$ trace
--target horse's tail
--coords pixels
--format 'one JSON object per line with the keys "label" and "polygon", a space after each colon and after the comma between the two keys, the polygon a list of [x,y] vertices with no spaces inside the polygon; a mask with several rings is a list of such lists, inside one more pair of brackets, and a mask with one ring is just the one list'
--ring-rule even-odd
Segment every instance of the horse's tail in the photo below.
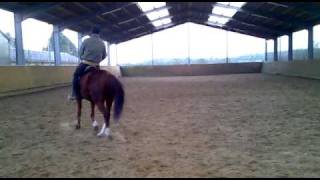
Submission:
{"label": "horse's tail", "polygon": [[121,83],[117,78],[113,78],[115,79],[114,82],[113,86],[115,89],[114,107],[114,119],[117,121],[119,121],[120,116],[123,109],[124,100],[125,95],[122,84]]}

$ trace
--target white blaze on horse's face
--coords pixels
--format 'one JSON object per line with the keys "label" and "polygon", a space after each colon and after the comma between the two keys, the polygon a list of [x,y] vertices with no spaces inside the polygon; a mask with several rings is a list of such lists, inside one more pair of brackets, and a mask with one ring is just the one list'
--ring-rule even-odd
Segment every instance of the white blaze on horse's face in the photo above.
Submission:
{"label": "white blaze on horse's face", "polygon": [[94,128],[98,126],[98,124],[96,120],[95,119],[92,125]]}
{"label": "white blaze on horse's face", "polygon": [[100,131],[97,135],[99,137],[100,137],[104,135],[109,136],[110,134],[110,129],[108,128],[106,128],[105,122],[104,124]]}

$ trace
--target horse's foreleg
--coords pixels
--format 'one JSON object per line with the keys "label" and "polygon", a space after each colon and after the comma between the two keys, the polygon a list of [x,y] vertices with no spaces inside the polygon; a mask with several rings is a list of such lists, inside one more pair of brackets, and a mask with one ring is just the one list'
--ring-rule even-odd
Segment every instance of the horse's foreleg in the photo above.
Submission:
{"label": "horse's foreleg", "polygon": [[95,119],[95,105],[93,101],[89,101],[91,102],[91,115],[92,125],[95,131],[96,130],[97,131],[99,127],[97,121]]}
{"label": "horse's foreleg", "polygon": [[81,116],[81,112],[82,104],[82,100],[80,99],[81,100],[77,100],[77,122],[76,129],[80,129],[81,125],[80,126]]}
{"label": "horse's foreleg", "polygon": [[110,111],[108,111],[103,102],[99,102],[97,105],[102,114],[103,114],[104,118],[104,124],[100,131],[97,135],[98,137],[102,136],[107,135],[105,136],[110,136],[110,132],[111,134],[109,127]]}

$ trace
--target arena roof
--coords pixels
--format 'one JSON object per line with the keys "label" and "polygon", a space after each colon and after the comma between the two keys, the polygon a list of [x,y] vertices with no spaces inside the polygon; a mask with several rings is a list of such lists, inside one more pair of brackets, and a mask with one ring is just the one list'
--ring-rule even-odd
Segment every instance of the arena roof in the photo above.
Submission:
{"label": "arena roof", "polygon": [[[22,14],[23,19],[32,18],[56,25],[63,29],[67,28],[88,35],[92,26],[99,26],[103,28],[101,35],[103,39],[111,43],[118,43],[166,29],[187,22],[191,22],[208,26],[267,39],[275,38],[299,30],[312,26],[320,22],[320,2],[250,2],[244,3],[241,7],[232,4],[212,2],[165,2],[164,6],[160,6],[144,11],[138,3],[134,2],[0,2],[0,8],[10,11]],[[150,13],[155,14],[162,10],[168,10],[168,14],[151,19]],[[161,21],[166,19],[168,24],[161,24]],[[219,9],[225,9],[225,13],[220,13]],[[229,10],[236,10],[228,14]],[[217,22],[208,21],[209,18]]]}

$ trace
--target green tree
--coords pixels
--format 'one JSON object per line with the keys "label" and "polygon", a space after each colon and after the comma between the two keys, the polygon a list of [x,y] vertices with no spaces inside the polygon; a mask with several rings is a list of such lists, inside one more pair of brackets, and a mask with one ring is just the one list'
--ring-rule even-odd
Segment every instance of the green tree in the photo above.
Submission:
{"label": "green tree", "polygon": [[11,36],[12,35],[8,32],[4,34],[9,38],[9,43],[11,47],[15,47],[15,38]]}
{"label": "green tree", "polygon": [[[78,51],[76,47],[71,41],[70,39],[61,33],[60,34],[60,52],[63,52],[68,53],[75,56],[78,56]],[[49,49],[51,51],[53,51],[53,33],[49,39],[50,44]],[[48,50],[48,47],[46,47],[42,50]]]}

